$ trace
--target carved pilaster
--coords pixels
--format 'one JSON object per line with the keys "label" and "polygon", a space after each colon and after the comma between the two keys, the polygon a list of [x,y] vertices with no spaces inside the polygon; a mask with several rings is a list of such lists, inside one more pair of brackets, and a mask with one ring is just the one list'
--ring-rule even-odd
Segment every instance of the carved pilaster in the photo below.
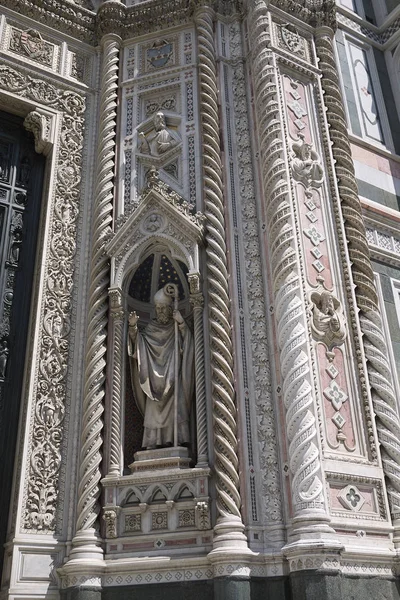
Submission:
{"label": "carved pilaster", "polygon": [[270,48],[268,13],[264,0],[256,0],[251,3],[249,14],[249,30],[251,34],[252,69],[254,78],[255,101],[263,182],[268,222],[268,238],[270,246],[270,263],[280,361],[283,400],[286,410],[286,426],[289,443],[289,458],[294,516],[292,533],[300,535],[303,530],[319,536],[331,530],[326,524],[329,520],[323,488],[323,477],[319,448],[313,380],[310,359],[310,340],[308,335],[305,305],[306,300],[301,275],[299,248],[297,237],[295,217],[290,200],[289,174],[285,156],[285,142],[282,137],[284,132],[279,102],[280,92],[275,58]]}
{"label": "carved pilaster", "polygon": [[113,199],[113,184],[115,157],[115,130],[116,124],[118,65],[120,38],[110,33],[102,39],[103,59],[99,116],[99,129],[96,180],[94,195],[95,202],[93,218],[92,247],[90,270],[89,310],[88,321],[85,378],[83,407],[81,447],[77,515],[77,534],[74,539],[75,555],[79,552],[80,543],[91,545],[95,555],[102,552],[96,546],[95,523],[99,513],[98,499],[100,491],[99,486],[101,475],[100,471],[102,438],[102,418],[104,397],[106,340],[107,330],[109,271],[109,262],[105,250],[105,245],[111,230]]}
{"label": "carved pilaster", "polygon": [[[370,260],[364,222],[362,216],[348,134],[333,46],[333,30],[323,26],[316,32],[316,47],[319,58],[319,66],[323,74],[321,81],[324,92],[324,100],[330,136],[340,202],[335,208],[335,215],[338,232],[344,224],[352,278],[346,269],[344,270],[351,314],[352,325],[365,407],[368,411],[368,395],[363,372],[363,353],[367,361],[368,376],[375,415],[384,471],[388,481],[388,492],[392,517],[395,521],[397,533],[395,540],[399,543],[400,515],[400,455],[399,450],[400,422],[386,342],[383,331],[372,267]],[[351,297],[353,285],[355,285],[356,308]],[[361,343],[358,331],[357,314],[363,336]],[[371,447],[374,452],[373,430],[370,434]]]}
{"label": "carved pilaster", "polygon": [[220,147],[217,80],[213,27],[213,10],[207,6],[202,6],[196,11],[195,16],[198,39],[200,106],[201,116],[203,163],[204,205],[206,218],[207,262],[212,392],[217,503],[218,518],[215,532],[214,547],[224,544],[224,537],[226,533],[225,548],[231,546],[246,548],[240,509],[241,502],[239,488],[237,445],[237,432],[232,350],[230,303],[228,292],[228,279],[223,198],[222,168],[220,154]]}
{"label": "carved pilaster", "polygon": [[122,307],[122,300],[120,291],[115,289],[109,291],[110,301],[110,306],[112,349],[112,356],[110,359],[112,366],[111,372],[112,376],[111,393],[111,424],[110,453],[108,474],[116,476],[121,475],[121,406],[122,384],[122,371],[124,342],[123,338],[125,313]]}

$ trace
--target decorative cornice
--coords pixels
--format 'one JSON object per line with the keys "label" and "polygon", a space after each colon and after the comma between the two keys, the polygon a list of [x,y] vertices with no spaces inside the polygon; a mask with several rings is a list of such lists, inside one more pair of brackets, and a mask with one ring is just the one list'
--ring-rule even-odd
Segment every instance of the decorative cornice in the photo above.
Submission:
{"label": "decorative cornice", "polygon": [[[188,22],[191,18],[195,9],[202,5],[202,1],[186,0],[156,0],[128,7],[118,0],[108,0],[100,5],[97,14],[92,10],[90,0],[77,0],[73,1],[66,0],[1,0],[3,6],[61,32],[92,45],[97,45],[103,36],[110,33],[116,34],[126,39]],[[215,0],[211,3],[216,13],[227,16],[240,11],[240,0]]]}
{"label": "decorative cornice", "polygon": [[69,35],[91,45],[96,45],[95,29],[96,17],[95,13],[87,8],[67,1],[59,0],[2,0],[1,5],[33,20]]}
{"label": "decorative cornice", "polygon": [[335,0],[307,0],[300,2],[297,0],[271,0],[271,4],[275,6],[281,10],[314,27],[327,26],[335,30],[336,28],[336,5]]}

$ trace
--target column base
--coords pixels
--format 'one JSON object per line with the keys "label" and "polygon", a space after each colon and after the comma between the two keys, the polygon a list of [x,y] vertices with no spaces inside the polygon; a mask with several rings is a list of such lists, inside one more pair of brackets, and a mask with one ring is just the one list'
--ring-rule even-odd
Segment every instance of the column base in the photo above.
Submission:
{"label": "column base", "polygon": [[315,542],[321,543],[325,542],[329,545],[333,545],[333,547],[341,547],[341,544],[338,545],[336,532],[330,525],[330,518],[324,513],[311,513],[308,515],[294,518],[288,533],[288,543],[284,548],[290,548],[296,545],[303,546]]}
{"label": "column base", "polygon": [[250,556],[252,553],[248,547],[247,539],[244,533],[244,525],[239,517],[231,516],[219,518],[214,528],[213,551],[209,554],[210,560],[215,555],[217,555],[219,550],[227,552],[243,552]]}
{"label": "column base", "polygon": [[104,557],[103,550],[101,546],[102,541],[95,529],[91,528],[90,529],[78,531],[72,541],[72,547],[67,564],[71,564],[77,562],[84,562],[92,564],[95,566],[103,566],[104,563],[103,558]]}
{"label": "column base", "polygon": [[[220,518],[214,528],[213,550],[208,554],[208,558],[213,566],[215,578],[249,580],[251,571],[250,564],[251,558],[254,554],[248,547],[247,539],[244,533],[244,526],[240,518],[232,516]],[[221,584],[217,589],[221,590],[225,587]]]}

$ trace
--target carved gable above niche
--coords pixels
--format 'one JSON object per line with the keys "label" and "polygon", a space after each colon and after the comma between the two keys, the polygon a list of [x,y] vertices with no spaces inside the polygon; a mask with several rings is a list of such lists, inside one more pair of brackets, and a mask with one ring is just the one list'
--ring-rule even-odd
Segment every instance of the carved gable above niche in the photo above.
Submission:
{"label": "carved gable above niche", "polygon": [[159,179],[157,170],[153,167],[148,174],[147,184],[141,194],[137,208],[120,227],[107,246],[107,252],[111,259],[111,286],[122,288],[123,280],[127,272],[132,270],[151,243],[163,243],[168,246],[173,257],[183,262],[188,266],[189,272],[199,272],[199,253],[198,249],[203,237],[203,215],[199,213],[193,214],[193,206],[187,202],[167,185]]}

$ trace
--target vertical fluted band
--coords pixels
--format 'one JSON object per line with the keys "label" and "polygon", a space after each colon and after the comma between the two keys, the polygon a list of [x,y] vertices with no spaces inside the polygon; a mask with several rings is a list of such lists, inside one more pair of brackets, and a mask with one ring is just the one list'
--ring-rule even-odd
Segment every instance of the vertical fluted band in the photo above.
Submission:
{"label": "vertical fluted band", "polygon": [[106,240],[111,231],[113,200],[113,183],[115,164],[115,138],[117,110],[118,68],[120,37],[109,34],[102,39],[103,58],[100,93],[98,144],[92,228],[92,246],[90,268],[90,284],[88,306],[88,317],[86,351],[80,462],[77,513],[77,531],[93,528],[99,512],[98,499],[100,492],[99,484],[101,476],[102,417],[105,391],[106,344],[108,312],[109,262],[104,250]]}
{"label": "vertical fluted band", "polygon": [[113,290],[110,293],[110,312],[112,332],[111,331],[112,349],[112,356],[110,360],[112,368],[110,373],[111,381],[111,412],[110,416],[111,420],[110,441],[109,462],[108,475],[117,476],[121,474],[122,467],[121,460],[121,415],[122,407],[121,403],[122,393],[122,376],[124,341],[123,337],[124,333],[124,325],[125,313],[122,307],[121,295],[119,291]]}
{"label": "vertical fluted band", "polygon": [[[344,225],[353,281],[360,325],[362,334],[362,345],[367,364],[367,370],[381,451],[384,472],[388,481],[388,492],[392,517],[396,520],[400,520],[400,424],[387,344],[384,334],[364,223],[358,193],[338,73],[333,46],[333,31],[325,27],[316,31],[316,47],[319,60],[319,66],[323,74],[321,82],[324,93],[324,100],[332,147],[341,210],[336,216]],[[358,356],[360,369],[363,369],[361,352]],[[355,340],[357,343],[357,331],[355,331]],[[365,388],[365,381],[361,381]]]}
{"label": "vertical fluted band", "polygon": [[282,384],[282,393],[285,411],[294,516],[294,523],[300,528],[302,522],[313,520],[315,526],[328,521],[326,505],[323,489],[323,478],[319,447],[312,373],[303,284],[301,278],[299,246],[290,194],[289,176],[285,152],[284,125],[279,103],[279,84],[275,59],[270,47],[269,19],[265,0],[255,0],[250,5],[249,18],[252,70],[254,81],[255,104],[265,203],[268,219],[269,260],[272,277],[272,288],[274,300]]}
{"label": "vertical fluted band", "polygon": [[195,377],[196,381],[195,385],[196,401],[197,449],[197,467],[204,467],[208,466],[208,447],[207,424],[205,375],[204,352],[203,316],[204,300],[202,293],[191,295],[191,303],[193,307],[194,329],[195,353]]}
{"label": "vertical fluted band", "polygon": [[230,301],[228,291],[228,277],[223,196],[222,167],[220,153],[220,146],[217,79],[213,24],[214,14],[209,6],[200,6],[195,13],[198,43],[200,103],[203,161],[204,212],[206,217],[207,271],[210,343],[215,462],[217,498],[218,523],[228,520],[233,528],[244,529],[241,521],[237,446],[237,434],[231,329]]}

